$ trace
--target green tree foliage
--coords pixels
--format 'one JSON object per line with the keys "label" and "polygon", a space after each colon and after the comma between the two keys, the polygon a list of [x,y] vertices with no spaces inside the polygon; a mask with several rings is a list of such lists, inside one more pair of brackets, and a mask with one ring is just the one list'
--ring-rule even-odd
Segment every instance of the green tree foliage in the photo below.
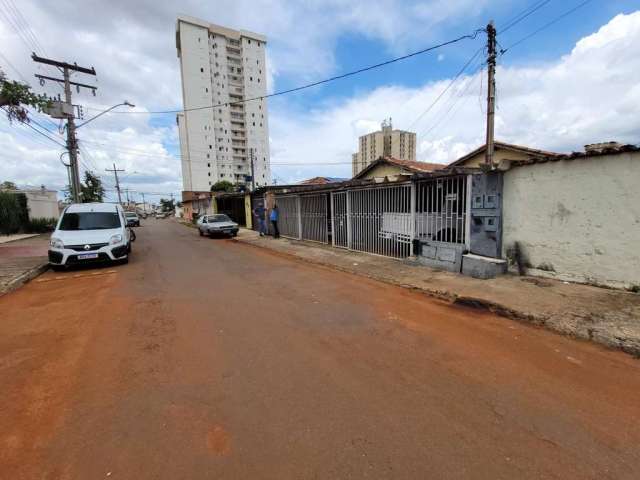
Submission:
{"label": "green tree foliage", "polygon": [[214,192],[233,192],[235,187],[234,186],[231,182],[224,180],[222,180],[217,182],[211,186],[211,191]]}
{"label": "green tree foliage", "polygon": [[6,235],[16,233],[22,228],[28,226],[29,220],[26,195],[23,193],[16,193],[0,191],[0,233]]}
{"label": "green tree foliage", "polygon": [[88,171],[85,171],[84,183],[81,183],[81,189],[82,201],[83,203],[96,202],[102,202],[105,194],[101,179],[97,176]]}
{"label": "green tree foliage", "polygon": [[8,80],[4,72],[0,71],[0,105],[5,111],[10,122],[14,120],[25,123],[29,122],[28,113],[26,106],[30,106],[40,111],[49,106],[51,102],[46,96],[33,93],[30,86],[20,83],[16,81]]}
{"label": "green tree foliage", "polygon": [[17,186],[14,182],[10,181],[3,181],[0,185],[0,191],[14,191],[18,190]]}
{"label": "green tree foliage", "polygon": [[161,208],[162,212],[173,212],[175,209],[175,201],[172,199],[160,199]]}

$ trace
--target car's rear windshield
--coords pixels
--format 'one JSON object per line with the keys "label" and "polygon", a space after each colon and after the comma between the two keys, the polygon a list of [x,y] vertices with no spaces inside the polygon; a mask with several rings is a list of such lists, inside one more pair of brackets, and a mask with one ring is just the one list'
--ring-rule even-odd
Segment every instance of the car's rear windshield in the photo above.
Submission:
{"label": "car's rear windshield", "polygon": [[125,212],[125,216],[130,217],[136,217],[137,215],[136,213],[132,212]]}
{"label": "car's rear windshield", "polygon": [[208,222],[210,223],[227,222],[231,222],[230,218],[226,215],[222,214],[218,214],[218,215],[209,216],[208,218]]}
{"label": "car's rear windshield", "polygon": [[61,221],[59,229],[67,231],[84,230],[89,230],[112,229],[117,228],[121,226],[119,215],[115,212],[79,212],[75,213],[65,213]]}

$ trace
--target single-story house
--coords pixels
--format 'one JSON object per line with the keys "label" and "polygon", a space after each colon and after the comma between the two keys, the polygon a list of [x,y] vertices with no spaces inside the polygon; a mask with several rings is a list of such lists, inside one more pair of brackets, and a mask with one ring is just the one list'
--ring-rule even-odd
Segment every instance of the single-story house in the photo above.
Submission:
{"label": "single-story house", "polygon": [[352,178],[356,180],[373,179],[380,181],[388,180],[393,181],[398,180],[404,177],[409,177],[414,174],[429,172],[444,168],[446,165],[441,164],[406,160],[401,160],[391,157],[382,157],[370,164]]}
{"label": "single-story house", "polygon": [[[494,163],[501,168],[508,168],[507,162],[512,161],[518,161],[541,158],[548,158],[560,155],[559,153],[532,148],[498,141],[494,142]],[[448,167],[468,167],[475,168],[482,167],[485,162],[486,145],[482,145],[465,155],[450,163]]]}

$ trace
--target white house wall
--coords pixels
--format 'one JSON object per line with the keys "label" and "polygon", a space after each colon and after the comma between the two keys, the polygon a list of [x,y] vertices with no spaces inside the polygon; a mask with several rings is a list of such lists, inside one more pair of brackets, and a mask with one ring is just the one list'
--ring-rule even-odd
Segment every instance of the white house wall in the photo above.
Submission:
{"label": "white house wall", "polygon": [[529,273],[575,281],[620,287],[640,285],[640,152],[627,153],[547,162],[512,168],[504,174],[503,213],[503,255],[512,257],[515,241],[520,244],[524,263],[530,266]]}

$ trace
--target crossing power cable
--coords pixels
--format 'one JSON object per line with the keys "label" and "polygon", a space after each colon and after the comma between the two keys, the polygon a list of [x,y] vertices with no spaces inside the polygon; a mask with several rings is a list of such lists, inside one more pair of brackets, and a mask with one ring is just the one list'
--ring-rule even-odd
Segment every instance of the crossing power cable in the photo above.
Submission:
{"label": "crossing power cable", "polygon": [[539,33],[549,27],[583,7],[593,0],[584,0],[584,1],[545,24],[510,45],[507,48],[499,50],[501,55],[512,49],[518,45],[526,41]]}
{"label": "crossing power cable", "polygon": [[[296,87],[256,97],[230,102],[225,102],[212,105],[176,110],[150,111],[134,111],[130,110],[114,111],[111,113],[122,114],[174,114],[193,111],[197,111],[241,104],[253,101],[265,99],[292,93],[346,78],[379,68],[426,53],[468,39],[474,40],[480,32],[486,31],[484,28],[480,28],[469,34],[463,35],[454,39],[440,43],[436,45],[382,62],[345,73]],[[87,107],[85,108],[93,110],[93,108]]]}

